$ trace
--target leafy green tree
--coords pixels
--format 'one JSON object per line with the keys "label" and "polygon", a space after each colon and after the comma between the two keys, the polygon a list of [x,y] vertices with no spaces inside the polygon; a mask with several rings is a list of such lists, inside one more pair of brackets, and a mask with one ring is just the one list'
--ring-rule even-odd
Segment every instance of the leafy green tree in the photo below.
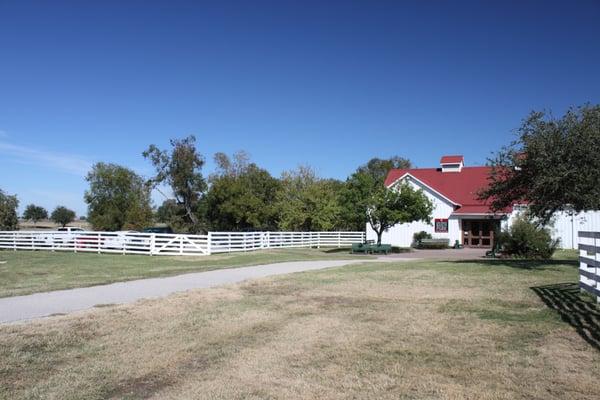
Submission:
{"label": "leafy green tree", "polygon": [[175,220],[183,210],[177,203],[174,199],[167,199],[158,207],[155,216],[156,221],[163,223],[167,223],[168,224]]}
{"label": "leafy green tree", "polygon": [[433,204],[421,190],[415,190],[409,184],[405,184],[392,189],[380,188],[374,191],[368,199],[367,204],[367,218],[370,225],[377,235],[377,243],[381,245],[381,240],[383,232],[399,223],[408,223],[418,221],[430,223],[433,209]]}
{"label": "leafy green tree", "polygon": [[233,177],[238,176],[244,173],[248,170],[250,163],[250,158],[248,153],[244,151],[238,151],[230,157],[224,153],[219,152],[214,155],[214,161],[216,165],[216,172],[210,176],[210,180],[218,178],[225,175]]}
{"label": "leafy green tree", "polygon": [[394,156],[388,159],[373,158],[363,165],[358,168],[357,172],[370,174],[373,178],[383,182],[391,169],[408,169],[412,167],[412,163],[408,159],[398,156]]}
{"label": "leafy green tree", "polygon": [[23,214],[24,219],[30,220],[36,224],[40,220],[48,218],[48,213],[46,209],[40,206],[37,206],[33,204],[29,204],[26,208]]}
{"label": "leafy green tree", "polygon": [[154,145],[150,145],[148,149],[143,152],[143,156],[151,161],[157,173],[150,181],[154,188],[164,183],[170,186],[177,204],[182,206],[185,211],[185,222],[191,231],[196,232],[201,230],[199,217],[202,197],[207,189],[207,184],[201,173],[201,169],[204,164],[204,160],[195,147],[196,137],[192,135],[181,140],[173,139],[170,142],[172,148],[170,152],[166,150],[161,150]]}
{"label": "leafy green tree", "polygon": [[[177,201],[173,199],[166,199],[157,209],[155,215],[156,221],[167,224],[176,232],[185,232],[189,230],[189,223],[186,223],[186,213],[183,205],[177,203]],[[204,222],[202,212],[200,209],[199,213],[203,224]],[[204,201],[204,197],[201,202],[201,205]]]}
{"label": "leafy green tree", "polygon": [[422,221],[430,223],[433,204],[422,191],[413,189],[410,185],[406,184],[390,189],[385,186],[384,182],[390,168],[405,168],[410,167],[410,162],[399,157],[395,157],[387,161],[375,159],[358,168],[356,172],[348,178],[343,196],[346,212],[351,214],[345,218],[360,227],[368,223],[377,234],[379,245],[384,231],[399,223],[407,223],[417,221]]}
{"label": "leafy green tree", "polygon": [[18,221],[17,210],[19,202],[15,195],[9,195],[5,193],[1,188],[0,190],[0,230],[8,231],[17,230],[18,228]]}
{"label": "leafy green tree", "polygon": [[76,215],[75,212],[63,206],[57,206],[52,213],[50,219],[64,227],[75,219]]}
{"label": "leafy green tree", "polygon": [[523,122],[517,133],[517,140],[500,150],[490,162],[492,169],[489,187],[480,193],[480,198],[489,200],[493,210],[500,211],[516,203],[529,202],[529,213],[544,224],[549,222],[555,212],[564,209],[578,211],[600,209],[600,126],[600,105],[592,106],[586,105],[581,107],[569,109],[563,117],[557,119],[543,112],[532,112]]}
{"label": "leafy green tree", "polygon": [[205,217],[212,230],[238,231],[271,230],[276,229],[277,211],[275,204],[275,197],[280,186],[279,181],[271,176],[266,170],[260,168],[253,163],[249,163],[243,168],[233,173],[227,169],[222,169],[217,173],[211,176],[211,186],[206,196],[205,211]]}
{"label": "leafy green tree", "polygon": [[128,168],[116,164],[96,163],[88,174],[86,178],[90,185],[84,196],[85,200],[88,205],[88,215],[89,221],[95,229],[113,231],[127,229],[139,230],[150,225],[152,220],[152,210],[150,196],[151,187],[145,183],[144,179]]}
{"label": "leafy green tree", "polygon": [[277,208],[279,212],[278,228],[282,230],[303,231],[324,231],[338,229],[343,229],[340,219],[342,212],[339,196],[343,183],[333,180],[319,179],[311,168],[302,166],[296,170],[282,173],[281,188],[277,195]]}
{"label": "leafy green tree", "polygon": [[342,212],[341,219],[344,225],[353,230],[363,230],[368,220],[366,212],[368,201],[372,193],[384,187],[384,181],[391,169],[404,169],[413,167],[411,162],[407,159],[397,156],[387,159],[373,158],[365,164],[358,167],[355,173],[346,180],[345,187],[340,192],[340,200],[342,207]]}

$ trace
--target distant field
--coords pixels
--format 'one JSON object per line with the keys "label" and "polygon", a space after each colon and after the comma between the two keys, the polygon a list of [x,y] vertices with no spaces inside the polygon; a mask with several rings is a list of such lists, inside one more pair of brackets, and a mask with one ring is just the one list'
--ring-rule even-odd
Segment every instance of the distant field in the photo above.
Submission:
{"label": "distant field", "polygon": [[174,275],[184,273],[251,265],[290,261],[330,259],[349,259],[355,257],[367,259],[374,257],[361,255],[351,255],[348,249],[281,249],[194,257],[168,256],[123,255],[38,251],[22,251],[0,250],[0,261],[7,261],[0,265],[0,297],[20,295],[53,290],[87,286],[143,278]]}
{"label": "distant field", "polygon": [[[36,223],[26,220],[19,220],[19,224],[18,226],[19,230],[54,230],[61,226],[61,225],[49,220],[43,220]],[[87,230],[91,230],[91,225],[86,221],[82,221],[78,220],[73,222],[67,225],[69,226],[76,227],[80,227]]]}
{"label": "distant field", "polygon": [[191,291],[123,306],[108,306],[69,316],[51,318],[30,323],[0,326],[0,398],[15,399],[222,399],[475,399],[479,400],[524,399],[598,400],[600,369],[600,310],[591,300],[579,295],[577,261],[561,253],[550,262],[510,260],[434,261],[371,263],[287,275],[218,288]]}

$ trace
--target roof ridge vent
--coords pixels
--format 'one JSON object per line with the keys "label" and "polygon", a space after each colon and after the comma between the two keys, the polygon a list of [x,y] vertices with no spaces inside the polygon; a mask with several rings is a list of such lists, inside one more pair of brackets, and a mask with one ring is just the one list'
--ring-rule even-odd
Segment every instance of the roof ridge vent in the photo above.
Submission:
{"label": "roof ridge vent", "polygon": [[440,161],[441,169],[443,173],[448,172],[460,172],[464,166],[464,156],[460,155],[446,155],[442,156]]}

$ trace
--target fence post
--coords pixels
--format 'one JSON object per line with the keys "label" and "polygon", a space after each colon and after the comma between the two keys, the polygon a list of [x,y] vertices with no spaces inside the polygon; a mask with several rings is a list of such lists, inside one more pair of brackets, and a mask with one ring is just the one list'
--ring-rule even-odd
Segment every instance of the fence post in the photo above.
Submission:
{"label": "fence post", "polygon": [[[594,259],[596,262],[595,268],[596,286],[597,289],[600,289],[600,269],[598,266],[598,262],[600,261],[600,257],[598,252],[600,245],[600,237],[598,234],[600,231],[596,233],[595,237],[596,236],[593,241],[595,249]],[[600,305],[600,296],[596,295],[596,300]]]}
{"label": "fence post", "polygon": [[17,249],[17,234],[15,231],[13,234],[13,250],[16,251]]}
{"label": "fence post", "polygon": [[155,252],[155,246],[156,248],[155,241],[156,235],[155,233],[151,233],[150,240],[150,256],[152,256]]}
{"label": "fence post", "polygon": [[207,244],[206,249],[207,255],[211,255],[211,248],[212,234],[211,232],[207,232]]}
{"label": "fence post", "polygon": [[341,233],[342,232],[338,231],[338,248],[342,247],[341,246]]}

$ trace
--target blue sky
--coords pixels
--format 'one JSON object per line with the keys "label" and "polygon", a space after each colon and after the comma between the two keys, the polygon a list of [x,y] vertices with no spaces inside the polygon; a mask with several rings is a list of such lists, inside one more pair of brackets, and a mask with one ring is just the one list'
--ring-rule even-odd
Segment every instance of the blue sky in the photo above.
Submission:
{"label": "blue sky", "polygon": [[19,196],[22,208],[30,201],[51,208],[61,203],[85,214],[83,193],[87,186],[83,176],[94,161],[118,162],[146,175],[152,171],[140,154],[151,142],[166,148],[169,138],[196,134],[201,152],[207,158],[206,175],[212,168],[212,155],[218,151],[230,153],[243,149],[250,153],[253,160],[275,175],[301,164],[311,165],[323,176],[343,179],[370,157],[405,156],[419,166],[435,166],[442,154],[464,154],[468,165],[483,164],[492,151],[509,142],[521,119],[532,109],[551,109],[559,116],[568,106],[600,101],[600,4],[596,1],[550,2],[546,1],[484,2],[317,1],[161,2],[137,1],[68,2],[1,1],[0,5],[0,188]]}

